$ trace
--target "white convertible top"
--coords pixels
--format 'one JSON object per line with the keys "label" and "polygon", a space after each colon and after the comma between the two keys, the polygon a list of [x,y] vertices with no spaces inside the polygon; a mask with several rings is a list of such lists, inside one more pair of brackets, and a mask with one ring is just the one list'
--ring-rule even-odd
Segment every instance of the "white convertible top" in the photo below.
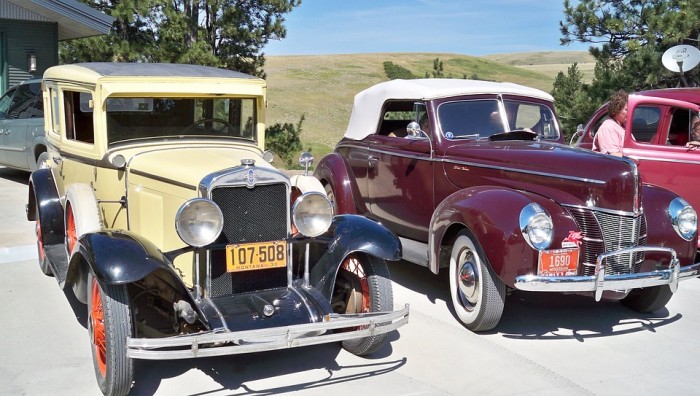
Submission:
{"label": "white convertible top", "polygon": [[352,112],[344,137],[355,140],[361,140],[371,134],[375,133],[384,102],[390,99],[407,100],[426,100],[456,96],[476,94],[511,94],[537,98],[553,102],[553,97],[544,91],[512,83],[495,82],[461,79],[413,79],[409,80],[395,79],[372,86],[358,93],[355,97]]}

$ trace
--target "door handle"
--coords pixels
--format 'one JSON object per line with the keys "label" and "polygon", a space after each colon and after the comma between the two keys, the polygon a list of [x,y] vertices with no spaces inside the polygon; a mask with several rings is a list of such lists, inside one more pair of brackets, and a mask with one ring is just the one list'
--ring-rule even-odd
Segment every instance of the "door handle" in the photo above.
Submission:
{"label": "door handle", "polygon": [[62,158],[58,156],[57,156],[53,157],[53,159],[54,163],[58,165],[59,164],[62,162]]}

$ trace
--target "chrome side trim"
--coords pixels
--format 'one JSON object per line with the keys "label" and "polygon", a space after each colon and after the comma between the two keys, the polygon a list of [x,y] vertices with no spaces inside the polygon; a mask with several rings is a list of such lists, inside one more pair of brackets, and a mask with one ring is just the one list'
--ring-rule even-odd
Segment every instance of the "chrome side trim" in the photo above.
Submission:
{"label": "chrome side trim", "polygon": [[643,209],[641,207],[639,212],[632,212],[608,209],[595,206],[588,206],[565,204],[560,205],[567,208],[576,209],[590,210],[609,214],[616,215],[635,217],[639,216],[644,213]]}
{"label": "chrome side trim", "polygon": [[[697,277],[700,273],[700,262],[686,266],[681,268],[674,249],[658,246],[637,246],[597,255],[595,274],[588,276],[556,276],[550,277],[531,274],[516,277],[514,287],[519,290],[549,292],[594,292],[596,301],[600,301],[604,290],[627,290],[652,286],[669,285],[674,294],[677,289],[679,281]],[[605,275],[605,265],[603,260],[611,256],[634,253],[636,252],[657,252],[668,253],[672,256],[669,268],[655,271],[640,273]]]}
{"label": "chrome side trim", "polygon": [[[209,332],[190,335],[161,338],[127,338],[127,357],[132,358],[155,360],[180,359],[226,355],[275,350],[328,343],[377,335],[390,332],[407,323],[409,314],[409,306],[407,303],[403,309],[390,312],[355,314],[328,314],[322,322],[272,328],[232,332]],[[333,333],[328,331],[347,327],[361,327],[353,331]],[[179,348],[187,349],[170,349],[162,350],[162,348]]]}
{"label": "chrome side trim", "polygon": [[687,164],[696,165],[700,164],[700,161],[681,160],[664,158],[649,157],[643,156],[634,155],[630,155],[627,157],[636,160],[641,160],[657,162],[665,162],[672,163]]}
{"label": "chrome side trim", "polygon": [[403,154],[400,154],[396,152],[372,148],[356,144],[345,143],[341,143],[336,146],[339,147],[343,147],[365,149],[371,152],[392,155],[404,158],[431,161],[441,163],[463,165],[473,167],[491,169],[523,174],[527,174],[552,178],[604,185],[606,182],[602,180],[586,178],[543,172],[523,170],[515,168],[481,164],[472,162],[462,161],[447,160],[443,158],[436,158],[430,159],[428,155],[423,156]]}

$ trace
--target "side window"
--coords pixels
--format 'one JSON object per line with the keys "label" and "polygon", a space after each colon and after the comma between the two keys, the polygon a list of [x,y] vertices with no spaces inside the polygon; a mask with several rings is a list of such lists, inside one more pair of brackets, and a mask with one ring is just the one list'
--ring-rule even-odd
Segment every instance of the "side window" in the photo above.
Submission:
{"label": "side window", "polygon": [[640,106],[635,108],[632,119],[632,124],[631,131],[632,135],[637,142],[644,142],[648,143],[653,142],[657,139],[654,139],[658,128],[661,112],[659,108],[650,106]]}
{"label": "side window", "polygon": [[390,101],[385,104],[377,134],[380,135],[392,137],[404,137],[408,134],[406,129],[409,123],[415,120],[415,114],[413,108],[414,101]]}
{"label": "side window", "polygon": [[678,146],[684,146],[689,140],[690,128],[691,130],[692,115],[691,111],[687,109],[678,108],[673,110],[668,132],[668,139],[667,144]]}
{"label": "side window", "polygon": [[92,110],[88,105],[92,99],[91,94],[72,91],[63,91],[64,107],[64,116],[66,124],[66,139],[73,140],[89,143],[94,143],[93,115]]}
{"label": "side window", "polygon": [[16,89],[14,88],[8,91],[1,97],[0,98],[0,119],[4,119],[8,118],[8,114],[12,99]]}
{"label": "side window", "polygon": [[18,86],[7,114],[7,119],[20,119],[31,118],[35,116],[34,105],[34,100],[36,99],[36,95],[30,90],[30,84],[23,84]]}
{"label": "side window", "polygon": [[59,101],[59,95],[57,90],[54,86],[48,89],[48,91],[50,100],[50,104],[51,108],[50,113],[51,121],[50,119],[51,131],[55,133],[60,133],[59,114],[59,108],[60,110]]}

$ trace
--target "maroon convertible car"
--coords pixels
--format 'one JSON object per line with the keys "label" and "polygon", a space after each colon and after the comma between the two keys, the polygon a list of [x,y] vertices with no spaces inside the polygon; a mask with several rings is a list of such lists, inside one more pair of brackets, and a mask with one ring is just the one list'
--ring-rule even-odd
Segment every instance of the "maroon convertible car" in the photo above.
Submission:
{"label": "maroon convertible car", "polygon": [[448,269],[451,299],[456,315],[471,331],[494,329],[502,315],[508,289],[589,294],[596,299],[614,299],[637,311],[648,312],[663,308],[676,290],[679,280],[697,276],[700,264],[695,264],[697,233],[697,212],[682,198],[668,190],[643,183],[634,161],[564,146],[550,94],[514,84],[452,79],[392,80],[369,88],[357,94],[346,134],[332,153],[322,159],[314,171],[340,213],[358,213],[380,222],[401,237],[404,260],[428,267],[433,273]]}

